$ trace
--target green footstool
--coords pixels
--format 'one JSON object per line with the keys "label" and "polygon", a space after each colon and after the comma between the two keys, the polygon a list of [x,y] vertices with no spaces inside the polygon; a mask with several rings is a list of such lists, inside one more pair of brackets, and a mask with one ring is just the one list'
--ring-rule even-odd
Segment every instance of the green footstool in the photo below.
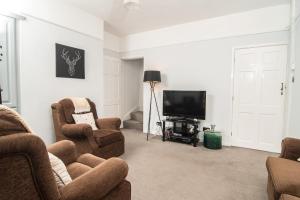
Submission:
{"label": "green footstool", "polygon": [[206,148],[213,149],[221,149],[222,147],[222,137],[221,132],[215,131],[205,131],[204,134],[204,145]]}

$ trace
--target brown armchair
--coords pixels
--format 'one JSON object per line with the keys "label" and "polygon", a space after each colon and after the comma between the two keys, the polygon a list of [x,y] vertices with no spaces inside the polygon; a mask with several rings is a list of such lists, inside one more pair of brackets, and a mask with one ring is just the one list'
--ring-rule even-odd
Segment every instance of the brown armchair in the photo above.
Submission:
{"label": "brown armchair", "polygon": [[95,104],[87,98],[88,103],[89,102],[96,124],[99,129],[95,131],[92,130],[91,126],[84,124],[75,124],[72,114],[74,114],[75,110],[73,103],[70,99],[67,98],[62,100],[57,103],[52,104],[52,113],[56,136],[56,141],[66,140],[71,140],[76,144],[77,150],[80,154],[89,153],[104,158],[108,158],[122,155],[124,152],[124,135],[120,132],[120,128],[121,120],[118,118],[109,118],[99,119],[97,115],[96,108]]}
{"label": "brown armchair", "polygon": [[268,188],[267,186],[269,200],[300,200],[300,162],[297,161],[298,158],[300,158],[300,139],[287,138],[282,141],[282,150],[279,158],[273,157],[268,157],[266,164],[268,172]]}
{"label": "brown armchair", "polygon": [[0,195],[0,199],[13,200],[74,200],[131,200],[131,186],[129,182],[125,180],[128,170],[128,166],[123,160],[116,158],[105,160],[90,154],[85,154],[78,156],[73,142],[69,141],[61,141],[49,146],[48,151],[60,158],[66,166],[69,173],[72,178],[72,182],[63,187],[58,187],[55,181],[49,159],[47,150],[42,140],[29,132],[29,128],[25,126],[18,116],[0,106]]}

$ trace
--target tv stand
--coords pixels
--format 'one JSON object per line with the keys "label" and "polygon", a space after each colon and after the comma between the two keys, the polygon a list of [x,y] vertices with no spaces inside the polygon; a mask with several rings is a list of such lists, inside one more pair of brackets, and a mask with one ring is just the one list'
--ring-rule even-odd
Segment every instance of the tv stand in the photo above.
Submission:
{"label": "tv stand", "polygon": [[[198,120],[191,119],[179,117],[167,117],[163,122],[163,133],[162,140],[165,141],[172,141],[181,142],[189,144],[193,144],[194,148],[195,147],[197,146],[199,141],[198,136],[199,131],[198,128],[200,124],[200,121]],[[166,127],[167,122],[171,124],[171,126]]]}

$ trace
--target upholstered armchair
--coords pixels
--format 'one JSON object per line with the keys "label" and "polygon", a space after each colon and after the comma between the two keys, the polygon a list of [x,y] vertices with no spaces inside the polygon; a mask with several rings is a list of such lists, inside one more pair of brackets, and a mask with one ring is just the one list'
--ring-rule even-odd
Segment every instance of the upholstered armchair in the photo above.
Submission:
{"label": "upholstered armchair", "polygon": [[76,144],[77,150],[80,154],[86,153],[90,153],[103,158],[107,158],[119,156],[124,153],[124,137],[120,130],[121,119],[117,118],[107,118],[99,119],[96,110],[95,103],[88,99],[87,100],[90,106],[91,111],[95,120],[98,130],[92,130],[91,126],[87,124],[75,124],[72,114],[76,113],[75,112],[75,108],[73,103],[71,99],[66,98],[56,103],[52,104],[52,112],[54,125],[56,136],[56,141],[67,140],[71,140]]}
{"label": "upholstered armchair", "polygon": [[267,189],[268,193],[268,200],[300,200],[300,162],[296,160],[300,159],[300,139],[290,138],[285,138],[282,142],[282,148],[281,153],[279,157],[268,157],[266,164],[268,172],[268,185]]}
{"label": "upholstered armchair", "polygon": [[85,200],[131,200],[131,184],[125,180],[128,171],[128,167],[124,160],[116,158],[105,160],[90,154],[85,154],[78,156],[74,143],[70,141],[60,141],[48,147],[48,151],[60,158],[66,166],[68,172],[72,178],[71,182],[64,186],[58,186],[55,180],[50,163],[46,146],[38,136],[31,134],[31,130],[15,112],[5,107],[0,105],[0,187],[0,199],[11,200]]}

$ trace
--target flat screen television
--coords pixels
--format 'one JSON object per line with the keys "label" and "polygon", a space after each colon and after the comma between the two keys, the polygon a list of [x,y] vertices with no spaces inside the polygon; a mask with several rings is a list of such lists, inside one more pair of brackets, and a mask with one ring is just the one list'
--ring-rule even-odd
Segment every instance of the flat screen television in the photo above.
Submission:
{"label": "flat screen television", "polygon": [[195,118],[205,120],[206,112],[206,91],[194,91],[164,90],[163,93],[163,115],[166,116],[180,117],[191,118]]}

